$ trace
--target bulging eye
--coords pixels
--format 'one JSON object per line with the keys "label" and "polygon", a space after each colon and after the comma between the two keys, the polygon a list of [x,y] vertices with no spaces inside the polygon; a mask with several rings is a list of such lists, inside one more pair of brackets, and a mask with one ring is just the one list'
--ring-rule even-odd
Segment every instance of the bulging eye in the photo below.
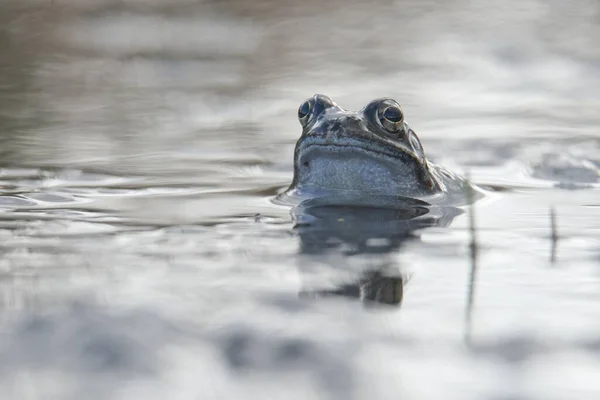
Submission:
{"label": "bulging eye", "polygon": [[310,119],[311,113],[313,109],[313,99],[308,99],[301,104],[298,110],[298,118],[302,126],[305,126]]}
{"label": "bulging eye", "polygon": [[300,106],[298,110],[298,118],[302,126],[305,127],[313,120],[326,110],[332,107],[339,107],[328,97],[321,94],[317,94],[303,102]]}
{"label": "bulging eye", "polygon": [[398,134],[404,131],[404,116],[402,111],[400,107],[397,103],[391,101],[388,101],[381,103],[381,104],[378,110],[378,120],[383,129],[390,133]]}

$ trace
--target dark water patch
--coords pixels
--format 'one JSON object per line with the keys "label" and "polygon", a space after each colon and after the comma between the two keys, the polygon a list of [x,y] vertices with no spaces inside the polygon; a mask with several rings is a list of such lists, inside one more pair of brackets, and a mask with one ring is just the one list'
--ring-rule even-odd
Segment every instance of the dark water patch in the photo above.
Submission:
{"label": "dark water patch", "polygon": [[[237,372],[250,374],[262,371],[277,371],[277,375],[284,375],[302,371],[310,375],[319,385],[332,394],[339,395],[346,394],[352,397],[353,387],[353,375],[351,370],[330,353],[335,347],[324,346],[314,341],[301,338],[288,337],[284,334],[275,336],[271,335],[266,336],[258,332],[245,329],[243,330],[234,330],[219,340],[222,344],[223,356],[230,368]],[[354,353],[357,349],[346,347],[346,353]]]}
{"label": "dark water patch", "polygon": [[[153,312],[137,311],[116,313],[93,306],[80,305],[62,311],[39,313],[11,322],[12,334],[3,336],[0,342],[0,358],[4,367],[0,368],[0,379],[6,384],[21,373],[38,374],[44,374],[60,381],[60,385],[53,388],[46,383],[41,383],[37,389],[61,393],[63,398],[113,398],[119,392],[113,384],[126,385],[133,380],[158,378],[163,372],[160,350],[180,341],[187,335]],[[3,386],[5,395],[10,393],[9,386]],[[67,375],[73,378],[61,381],[59,377]],[[12,386],[15,391],[19,394],[19,387]]]}
{"label": "dark water patch", "polygon": [[0,208],[6,207],[4,208],[25,207],[34,205],[38,204],[34,201],[20,196],[0,196]]}
{"label": "dark water patch", "polygon": [[600,182],[600,168],[589,160],[574,157],[567,154],[544,154],[540,162],[536,164],[532,165],[532,176],[543,179],[558,181],[562,184],[573,183],[595,183]]}

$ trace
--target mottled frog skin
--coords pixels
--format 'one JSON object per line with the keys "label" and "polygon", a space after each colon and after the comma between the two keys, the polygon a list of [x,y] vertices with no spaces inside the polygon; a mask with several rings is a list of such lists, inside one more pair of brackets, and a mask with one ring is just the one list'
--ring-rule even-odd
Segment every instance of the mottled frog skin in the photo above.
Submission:
{"label": "mottled frog skin", "polygon": [[428,160],[418,137],[404,119],[404,114],[400,106],[393,98],[382,98],[373,100],[358,112],[344,110],[328,96],[317,94],[302,103],[298,111],[298,117],[303,129],[302,134],[296,144],[294,156],[294,177],[289,189],[278,196],[278,200],[296,204],[306,199],[327,197],[347,200],[351,203],[362,202],[384,202],[388,199],[397,197],[421,199],[431,203],[468,203],[471,185],[463,178]]}

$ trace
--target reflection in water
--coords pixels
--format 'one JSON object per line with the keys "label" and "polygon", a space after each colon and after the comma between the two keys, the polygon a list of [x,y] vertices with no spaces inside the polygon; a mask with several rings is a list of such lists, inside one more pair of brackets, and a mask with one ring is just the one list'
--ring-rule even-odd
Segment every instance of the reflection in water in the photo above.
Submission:
{"label": "reflection in water", "polygon": [[556,212],[553,206],[550,209],[550,226],[551,234],[550,238],[551,240],[550,259],[550,263],[553,264],[556,262],[556,257],[558,241],[559,237],[557,227],[556,216]]}
{"label": "reflection in water", "polygon": [[388,276],[384,275],[382,271],[367,271],[355,283],[343,284],[334,289],[328,290],[326,289],[314,291],[304,291],[299,294],[302,296],[312,296],[316,297],[321,296],[342,296],[350,298],[358,298],[367,305],[375,303],[400,306],[402,301],[406,277],[401,274]]}
{"label": "reflection in water", "polygon": [[[465,316],[465,340],[468,344],[471,339],[472,323],[475,293],[478,268],[478,255],[479,251],[478,247],[476,226],[475,205],[471,202],[468,215],[469,217],[470,245],[470,257],[471,263],[468,288],[468,293]],[[468,190],[467,197],[472,198],[474,194],[474,190]],[[468,177],[470,181],[470,174]]]}
{"label": "reflection in water", "polygon": [[[448,226],[457,215],[461,214],[462,210],[452,207],[433,207],[419,200],[401,198],[385,207],[356,206],[338,205],[333,199],[321,198],[303,202],[291,212],[297,222],[295,227],[301,240],[300,246],[299,269],[309,276],[312,265],[322,268],[322,262],[332,270],[335,283],[333,288],[309,288],[302,291],[301,296],[343,296],[361,299],[366,305],[377,303],[398,306],[402,303],[406,273],[401,267],[395,255],[407,241],[418,239],[417,231],[424,228],[437,226],[442,227]],[[349,283],[345,273],[353,274]],[[322,280],[315,285],[322,286]]]}

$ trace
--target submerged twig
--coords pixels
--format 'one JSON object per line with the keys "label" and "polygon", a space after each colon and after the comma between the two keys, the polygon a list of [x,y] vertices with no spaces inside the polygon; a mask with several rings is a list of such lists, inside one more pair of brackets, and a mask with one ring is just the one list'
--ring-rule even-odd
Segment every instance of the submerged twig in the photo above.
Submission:
{"label": "submerged twig", "polygon": [[474,189],[471,184],[470,173],[467,171],[466,178],[469,183],[467,191],[467,198],[469,206],[469,210],[468,214],[469,218],[470,246],[470,252],[471,266],[469,284],[468,294],[465,317],[465,341],[469,344],[471,337],[471,330],[472,318],[475,294],[477,271],[478,252],[477,235],[475,219],[475,208],[474,204],[475,200],[475,196]]}
{"label": "submerged twig", "polygon": [[558,235],[556,217],[555,207],[551,205],[549,216],[550,214],[551,242],[550,260],[551,264],[555,264],[556,258],[557,246],[559,237]]}

